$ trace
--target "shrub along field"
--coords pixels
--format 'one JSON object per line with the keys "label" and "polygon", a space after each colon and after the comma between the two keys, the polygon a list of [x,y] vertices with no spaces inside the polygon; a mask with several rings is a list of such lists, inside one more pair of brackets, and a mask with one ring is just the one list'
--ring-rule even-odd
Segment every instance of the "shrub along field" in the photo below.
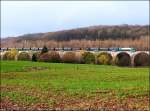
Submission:
{"label": "shrub along field", "polygon": [[20,52],[16,49],[12,48],[11,50],[7,51],[6,51],[2,54],[0,54],[1,61],[2,60],[18,60],[27,61],[42,62],[59,63],[74,63],[91,64],[109,65],[126,66],[133,66],[137,67],[142,66],[150,66],[150,61],[149,63],[150,56],[149,54],[145,52],[141,52],[137,54],[132,57],[127,53],[126,52],[122,52],[118,53],[114,58],[110,53],[106,52],[101,52],[93,53],[88,51],[82,50],[78,51],[80,52],[72,51],[64,52],[52,51],[48,51],[48,48],[45,46],[44,46],[41,52],[34,52],[30,51],[26,52]]}
{"label": "shrub along field", "polygon": [[134,68],[122,67],[103,65],[83,64],[51,63],[38,62],[24,61],[1,61],[1,109],[10,110],[55,110],[91,110],[134,110],[148,110],[149,106],[149,68]]}

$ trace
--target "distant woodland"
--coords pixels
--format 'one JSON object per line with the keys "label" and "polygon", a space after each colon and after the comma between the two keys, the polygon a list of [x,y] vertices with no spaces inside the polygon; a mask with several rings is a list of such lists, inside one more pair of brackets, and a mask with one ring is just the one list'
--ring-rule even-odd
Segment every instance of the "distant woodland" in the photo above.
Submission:
{"label": "distant woodland", "polygon": [[34,47],[43,47],[43,45],[45,45],[50,48],[51,47],[81,47],[79,48],[86,47],[133,47],[137,49],[138,50],[148,50],[149,48],[149,25],[120,25],[108,26],[104,26],[100,25],[102,26],[94,26],[82,28],[67,30],[60,31],[54,32],[41,33],[31,34],[26,34],[21,36],[15,37],[10,37],[5,39],[1,39],[1,47],[29,47],[27,48]]}

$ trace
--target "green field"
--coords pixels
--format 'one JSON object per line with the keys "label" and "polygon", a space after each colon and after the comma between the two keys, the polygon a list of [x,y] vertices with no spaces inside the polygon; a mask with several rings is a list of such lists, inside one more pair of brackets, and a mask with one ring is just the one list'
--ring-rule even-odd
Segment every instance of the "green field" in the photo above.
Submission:
{"label": "green field", "polygon": [[149,103],[149,68],[136,68],[122,67],[102,65],[82,64],[74,64],[52,63],[33,62],[25,61],[1,61],[1,109],[17,109],[15,108],[22,109],[31,110],[35,109],[36,110],[41,109],[45,110],[50,109],[63,110],[76,109],[80,109],[84,110],[89,109],[112,109],[112,110],[131,109],[147,110]]}

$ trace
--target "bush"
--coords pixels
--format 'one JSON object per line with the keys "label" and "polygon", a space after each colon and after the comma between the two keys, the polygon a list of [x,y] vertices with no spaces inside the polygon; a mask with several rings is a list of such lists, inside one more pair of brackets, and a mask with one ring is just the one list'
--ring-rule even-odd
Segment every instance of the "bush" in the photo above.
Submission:
{"label": "bush", "polygon": [[78,63],[82,63],[82,53],[80,52],[75,52],[76,56],[76,62]]}
{"label": "bush", "polygon": [[7,60],[9,53],[10,52],[5,52],[3,55],[3,60]]}
{"label": "bush", "polygon": [[131,60],[130,55],[124,52],[122,52],[118,54],[115,59],[115,64],[119,66],[130,66],[131,64]]}
{"label": "bush", "polygon": [[32,61],[36,62],[36,60],[37,62],[40,56],[40,52],[35,52],[37,53],[33,53],[32,57]]}
{"label": "bush", "polygon": [[43,62],[51,62],[51,57],[49,53],[48,52],[46,53],[41,54],[38,60],[38,61]]}
{"label": "bush", "polygon": [[26,61],[30,60],[30,55],[26,52],[21,52],[20,54],[19,52],[18,59],[18,60],[22,60]]}
{"label": "bush", "polygon": [[49,61],[54,62],[60,62],[61,58],[60,60],[60,56],[58,52],[54,51],[50,52],[50,58],[51,60]]}
{"label": "bush", "polygon": [[135,55],[134,60],[134,66],[149,66],[150,64],[150,57],[147,53],[141,52],[143,53],[137,53],[139,54]]}
{"label": "bush", "polygon": [[66,52],[62,57],[62,61],[68,63],[72,63],[76,62],[76,56],[74,52]]}
{"label": "bush", "polygon": [[99,64],[110,65],[112,62],[112,58],[111,54],[110,54],[106,52],[104,52],[100,53],[97,57],[97,63]]}
{"label": "bush", "polygon": [[47,53],[48,51],[48,49],[45,45],[42,49],[41,54]]}
{"label": "bush", "polygon": [[9,51],[5,52],[3,56],[3,60],[15,60],[17,55],[18,55],[18,51],[16,49],[12,49]]}
{"label": "bush", "polygon": [[0,54],[0,60],[4,59],[3,58],[2,54]]}
{"label": "bush", "polygon": [[10,54],[11,52],[11,58],[13,58],[13,60],[16,59],[16,58],[18,54],[18,50],[14,49],[11,49]]}
{"label": "bush", "polygon": [[82,55],[82,63],[90,64],[94,64],[95,62],[95,55],[93,53],[89,52],[84,52]]}
{"label": "bush", "polygon": [[3,60],[13,60],[15,58],[12,58],[11,53],[12,52],[8,51],[6,52],[5,52],[3,56]]}

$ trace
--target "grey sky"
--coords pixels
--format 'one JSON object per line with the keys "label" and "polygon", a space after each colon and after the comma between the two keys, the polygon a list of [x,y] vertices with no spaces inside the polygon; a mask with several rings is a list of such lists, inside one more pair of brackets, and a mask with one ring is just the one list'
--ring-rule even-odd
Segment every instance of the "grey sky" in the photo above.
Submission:
{"label": "grey sky", "polygon": [[19,1],[2,1],[1,6],[1,37],[16,36],[28,33],[48,32],[66,29],[70,29],[74,28],[90,26],[97,25],[107,25],[128,24],[138,24],[142,25],[149,24],[149,8],[148,1]]}

